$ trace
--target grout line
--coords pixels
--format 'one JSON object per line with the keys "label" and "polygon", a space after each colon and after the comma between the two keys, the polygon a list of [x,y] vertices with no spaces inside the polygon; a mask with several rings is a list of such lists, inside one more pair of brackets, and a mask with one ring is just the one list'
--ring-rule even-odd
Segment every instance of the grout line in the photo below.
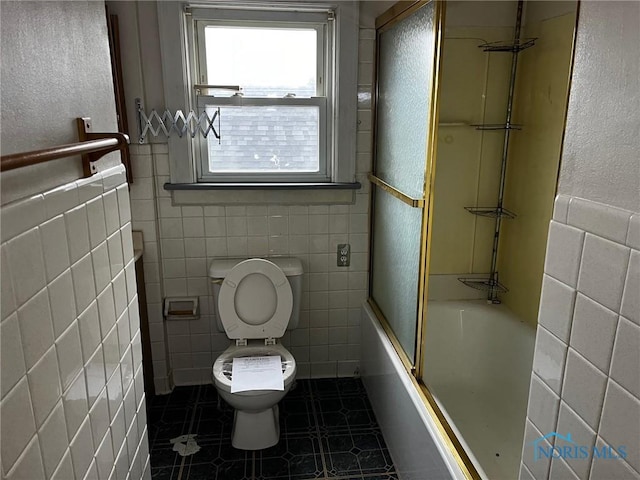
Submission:
{"label": "grout line", "polygon": [[320,456],[322,464],[323,474],[323,478],[326,479],[328,478],[328,474],[325,456],[319,424],[319,421],[316,409],[314,400],[314,396],[312,386],[310,381],[307,381],[309,388],[311,407],[315,424],[315,428],[318,441]]}
{"label": "grout line", "polygon": [[[184,463],[185,457],[183,457],[181,461],[178,473],[178,476],[176,480],[181,480],[184,469]],[[175,466],[174,467],[175,469]]]}
{"label": "grout line", "polygon": [[252,465],[251,474],[252,480],[256,480],[256,476],[255,455],[256,451],[252,451]]}
{"label": "grout line", "polygon": [[[194,404],[194,408],[191,417],[188,429],[187,430],[187,434],[191,434],[195,421],[196,414],[197,410],[197,406],[199,405],[200,401],[200,395],[201,387],[197,386],[196,398]],[[180,468],[177,479],[175,480],[182,480],[182,476],[184,471],[186,460],[189,456],[184,456],[181,461]],[[188,480],[188,474],[185,478],[185,480]]]}

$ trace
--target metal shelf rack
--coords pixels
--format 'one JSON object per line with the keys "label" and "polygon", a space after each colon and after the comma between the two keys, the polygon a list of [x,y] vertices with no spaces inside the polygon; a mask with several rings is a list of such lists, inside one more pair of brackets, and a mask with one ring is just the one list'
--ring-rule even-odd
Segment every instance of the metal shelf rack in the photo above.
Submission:
{"label": "metal shelf rack", "polygon": [[477,47],[482,49],[486,52],[508,52],[517,53],[533,46],[534,46],[537,39],[537,37],[524,39],[522,42],[518,39],[513,42],[501,42],[503,41],[483,43]]}
{"label": "metal shelf rack", "polygon": [[499,218],[497,217],[512,219],[516,218],[518,216],[516,214],[504,208],[500,207],[465,207],[465,210],[475,215],[480,216],[492,218]]}
{"label": "metal shelf rack", "polygon": [[523,125],[507,123],[505,124],[472,124],[469,126],[475,127],[476,130],[490,131],[501,130],[521,130]]}
{"label": "metal shelf rack", "polygon": [[491,278],[470,278],[462,277],[457,280],[468,286],[477,290],[489,291],[490,292],[504,293],[509,292],[507,288],[495,279]]}
{"label": "metal shelf rack", "polygon": [[521,51],[534,45],[537,38],[520,39],[521,33],[523,6],[524,0],[518,0],[517,10],[513,41],[509,43],[503,42],[484,43],[478,46],[485,52],[509,52],[512,56],[507,107],[504,124],[480,124],[470,125],[479,130],[504,130],[504,135],[498,194],[498,201],[496,207],[465,207],[466,210],[475,215],[492,218],[495,220],[495,224],[492,251],[490,272],[487,279],[459,278],[462,283],[473,288],[488,291],[488,301],[492,303],[500,303],[498,294],[508,292],[507,288],[498,282],[497,259],[502,219],[514,219],[516,215],[503,207],[508,155],[511,130],[520,130],[522,126],[512,123],[512,114],[518,62],[518,55]]}

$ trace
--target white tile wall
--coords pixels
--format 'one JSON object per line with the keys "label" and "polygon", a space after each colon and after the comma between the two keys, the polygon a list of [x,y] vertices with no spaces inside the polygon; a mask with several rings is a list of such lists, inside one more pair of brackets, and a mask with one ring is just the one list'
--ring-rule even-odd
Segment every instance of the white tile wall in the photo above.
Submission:
{"label": "white tile wall", "polygon": [[[543,479],[547,478],[551,464],[550,459],[543,457],[535,459],[531,454],[524,454],[522,460],[521,467],[520,480],[523,480],[531,478],[536,479]],[[524,446],[525,453],[529,453],[526,448],[531,448],[530,445],[546,433],[541,433],[528,417],[525,424]],[[555,439],[552,437],[549,439],[542,440],[542,445],[549,449],[552,446]]]}
{"label": "white tile wall", "polygon": [[[116,167],[86,180],[80,180],[40,195],[2,207],[2,257],[1,390],[0,412],[2,424],[1,435],[2,478],[35,480],[53,478],[62,480],[90,478],[105,480],[112,478],[150,478],[141,356],[131,357],[131,350],[139,348],[139,323],[135,282],[125,283],[124,264],[132,266],[133,254],[128,245],[131,236],[128,192],[123,167]],[[114,437],[121,428],[115,419],[109,416],[108,404],[112,409],[129,410],[126,426],[135,430],[136,435]],[[124,453],[122,457],[123,475],[117,477],[107,444]],[[115,311],[125,311],[127,329],[119,329],[115,322]],[[128,391],[129,406],[122,396],[108,397],[111,391]],[[107,234],[111,235],[113,245],[107,248]]]}
{"label": "white tile wall", "polygon": [[[554,219],[551,223],[539,317],[539,323],[527,418],[527,433],[524,444],[520,479],[589,479],[640,478],[640,260],[637,214],[582,199],[560,195],[556,200]],[[596,448],[625,446],[625,459],[572,458],[533,461],[532,440],[554,431],[562,435],[570,433],[577,444]]]}
{"label": "white tile wall", "polygon": [[537,336],[533,364],[533,372],[541,379],[558,395],[561,390],[563,375],[567,352],[567,346],[555,336],[540,325]]}
{"label": "white tile wall", "polygon": [[576,293],[574,289],[547,275],[543,279],[539,315],[539,319],[540,325],[544,327],[565,343],[568,343],[571,330],[571,322],[573,314]]}
{"label": "white tile wall", "polygon": [[[358,373],[360,353],[360,308],[368,293],[368,223],[369,193],[366,176],[371,167],[371,77],[374,40],[370,30],[361,30],[360,51],[369,53],[361,59],[358,95],[358,124],[357,179],[364,187],[355,194],[355,203],[348,205],[273,205],[226,206],[220,205],[176,206],[162,185],[169,180],[169,160],[167,144],[138,145],[131,148],[134,179],[131,189],[131,214],[134,229],[144,231],[144,261],[156,391],[167,392],[175,384],[210,383],[211,366],[216,357],[230,345],[226,335],[217,331],[212,297],[207,276],[209,262],[215,257],[291,255],[301,259],[304,267],[302,314],[298,330],[284,334],[282,341],[297,359],[298,377],[320,377],[351,376]],[[201,308],[201,318],[197,320],[163,322],[162,299],[171,296],[198,296]],[[352,248],[351,267],[336,267],[336,251],[338,243],[350,243]]]}
{"label": "white tile wall", "polygon": [[[595,430],[588,426],[575,411],[574,411],[563,401],[561,403],[557,427],[557,432],[571,432],[573,437],[580,440],[580,444],[591,448],[595,445],[596,435]],[[566,458],[566,463],[570,466],[569,471],[573,470],[578,478],[587,478],[590,464],[581,459],[574,459]],[[553,470],[553,465],[556,459],[552,460],[552,472]],[[553,472],[551,478],[563,478],[554,476]]]}

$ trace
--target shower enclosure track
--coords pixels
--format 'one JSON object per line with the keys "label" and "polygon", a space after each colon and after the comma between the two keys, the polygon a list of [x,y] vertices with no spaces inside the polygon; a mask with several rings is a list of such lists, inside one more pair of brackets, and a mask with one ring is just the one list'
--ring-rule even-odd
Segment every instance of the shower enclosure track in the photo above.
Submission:
{"label": "shower enclosure track", "polygon": [[511,123],[519,52],[534,45],[536,38],[530,38],[521,43],[520,39],[523,7],[523,0],[518,0],[516,19],[513,43],[507,44],[497,42],[479,45],[485,52],[511,52],[512,58],[506,116],[504,124],[473,125],[479,130],[504,130],[504,136],[497,207],[464,207],[470,213],[481,216],[495,218],[495,225],[492,249],[491,264],[489,278],[458,278],[461,282],[470,287],[488,291],[487,300],[492,303],[500,303],[497,294],[507,292],[507,288],[498,281],[497,260],[502,218],[515,218],[516,215],[503,207],[507,165],[510,138],[511,130],[519,130],[522,126]]}

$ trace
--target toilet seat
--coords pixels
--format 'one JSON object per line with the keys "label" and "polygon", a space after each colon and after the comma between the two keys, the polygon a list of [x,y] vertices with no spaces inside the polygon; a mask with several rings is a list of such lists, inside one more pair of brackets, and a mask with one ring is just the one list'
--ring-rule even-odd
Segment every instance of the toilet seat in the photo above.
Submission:
{"label": "toilet seat", "polygon": [[273,263],[267,260],[255,258],[246,260],[237,264],[224,279],[219,292],[218,305],[220,318],[229,339],[250,339],[279,338],[283,336],[288,325],[293,306],[293,297],[290,285],[283,271]]}
{"label": "toilet seat", "polygon": [[[231,375],[227,376],[224,369],[225,364],[232,363],[235,357],[263,356],[278,355],[281,357],[283,369],[283,377],[285,388],[295,379],[297,369],[295,359],[291,353],[284,347],[280,344],[266,346],[262,345],[256,346],[240,346],[233,345],[226,349],[215,361],[213,367],[213,376],[215,386],[225,392],[231,393]],[[237,392],[232,395],[251,396],[255,396],[264,393],[260,390],[255,391]]]}

